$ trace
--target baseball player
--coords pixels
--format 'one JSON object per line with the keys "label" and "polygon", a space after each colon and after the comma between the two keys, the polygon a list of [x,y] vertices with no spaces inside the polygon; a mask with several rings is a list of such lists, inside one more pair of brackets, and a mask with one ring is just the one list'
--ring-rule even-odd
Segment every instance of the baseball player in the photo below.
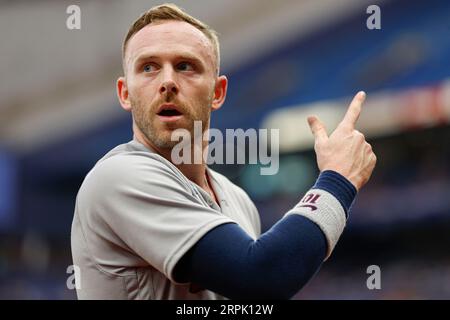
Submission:
{"label": "baseball player", "polygon": [[129,30],[123,45],[123,76],[117,80],[118,97],[123,108],[132,114],[133,138],[130,142],[117,146],[100,159],[84,179],[77,196],[71,236],[73,262],[80,270],[77,294],[79,299],[289,299],[303,287],[331,254],[346,224],[348,214],[358,190],[368,181],[375,166],[376,158],[365,138],[355,127],[365,95],[362,91],[354,97],[343,120],[329,137],[318,117],[309,117],[308,121],[315,138],[315,150],[320,174],[312,188],[268,231],[261,234],[259,217],[256,207],[245,192],[222,175],[208,168],[205,162],[175,164],[170,154],[177,142],[170,139],[175,130],[182,129],[192,132],[195,121],[202,121],[204,131],[209,128],[210,112],[220,108],[226,99],[227,78],[219,73],[219,44],[215,31],[174,5],[166,4],[152,8],[136,20]]}

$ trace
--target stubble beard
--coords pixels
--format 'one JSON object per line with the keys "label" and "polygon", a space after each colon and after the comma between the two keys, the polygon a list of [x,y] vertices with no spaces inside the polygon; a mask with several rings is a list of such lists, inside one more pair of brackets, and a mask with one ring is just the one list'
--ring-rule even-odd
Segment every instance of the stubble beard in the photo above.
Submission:
{"label": "stubble beard", "polygon": [[[202,121],[202,133],[209,128],[211,109],[212,95],[203,103],[207,105],[198,107],[198,114],[196,115],[189,110],[177,103],[176,104],[183,108],[184,121],[188,122],[187,126],[179,127],[174,127],[174,129],[169,131],[165,129],[164,133],[158,132],[153,126],[152,122],[157,121],[155,111],[162,102],[158,103],[157,105],[146,108],[145,104],[139,99],[130,98],[134,122],[146,139],[159,149],[171,149],[180,142],[178,140],[172,141],[171,136],[176,129],[181,128],[188,130],[193,141],[194,138],[194,121]],[[170,103],[174,102],[169,96],[165,102]]]}

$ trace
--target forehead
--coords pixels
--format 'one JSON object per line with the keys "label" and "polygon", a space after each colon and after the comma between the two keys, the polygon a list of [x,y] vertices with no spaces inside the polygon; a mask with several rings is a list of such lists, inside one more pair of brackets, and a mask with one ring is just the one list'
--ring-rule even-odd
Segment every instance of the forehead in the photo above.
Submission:
{"label": "forehead", "polygon": [[204,33],[189,23],[182,21],[163,21],[150,24],[138,31],[128,42],[125,57],[127,63],[135,61],[140,55],[149,53],[154,54],[163,53],[189,52],[208,62],[212,62],[214,54],[213,46],[211,42]]}

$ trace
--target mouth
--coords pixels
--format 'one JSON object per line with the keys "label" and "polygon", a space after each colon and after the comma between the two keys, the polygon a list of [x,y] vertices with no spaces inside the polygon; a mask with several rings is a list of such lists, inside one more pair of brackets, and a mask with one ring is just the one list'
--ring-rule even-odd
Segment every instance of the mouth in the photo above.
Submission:
{"label": "mouth", "polygon": [[160,119],[165,122],[175,121],[179,119],[183,116],[183,114],[176,105],[170,104],[164,104],[158,109],[157,114]]}

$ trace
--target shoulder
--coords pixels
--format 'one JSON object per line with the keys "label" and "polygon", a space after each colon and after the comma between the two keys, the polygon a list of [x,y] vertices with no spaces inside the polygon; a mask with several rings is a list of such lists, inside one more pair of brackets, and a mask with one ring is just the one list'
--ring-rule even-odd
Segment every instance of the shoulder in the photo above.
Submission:
{"label": "shoulder", "polygon": [[95,196],[97,200],[115,195],[127,195],[143,192],[150,194],[164,195],[165,190],[185,190],[189,189],[189,184],[186,177],[181,174],[178,169],[160,155],[143,151],[124,151],[101,159],[86,176],[80,189],[79,193],[89,194],[91,196]]}

